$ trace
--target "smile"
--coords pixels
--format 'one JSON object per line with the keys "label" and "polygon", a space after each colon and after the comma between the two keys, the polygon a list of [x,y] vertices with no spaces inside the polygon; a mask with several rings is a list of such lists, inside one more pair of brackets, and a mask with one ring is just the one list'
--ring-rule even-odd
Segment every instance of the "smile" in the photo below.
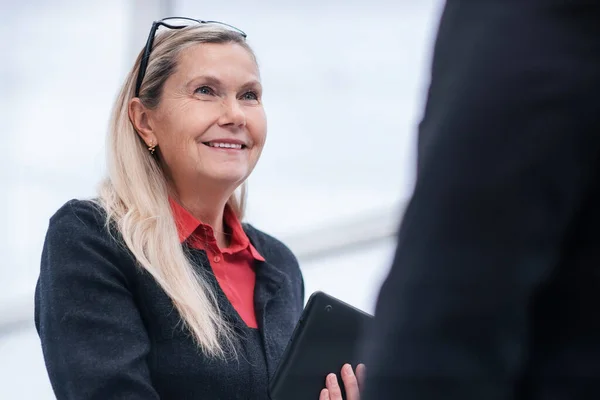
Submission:
{"label": "smile", "polygon": [[203,144],[209,147],[225,149],[240,150],[244,149],[247,147],[245,145],[236,143],[211,142],[204,142]]}

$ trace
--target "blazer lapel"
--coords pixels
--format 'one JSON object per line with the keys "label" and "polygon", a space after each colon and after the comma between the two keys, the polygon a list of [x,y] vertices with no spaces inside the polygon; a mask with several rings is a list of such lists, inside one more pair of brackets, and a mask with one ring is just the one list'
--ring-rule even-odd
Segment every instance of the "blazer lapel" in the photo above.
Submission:
{"label": "blazer lapel", "polygon": [[289,339],[289,334],[288,329],[284,329],[280,323],[282,314],[287,311],[281,309],[278,299],[278,294],[284,285],[287,276],[276,266],[269,262],[270,259],[268,249],[263,248],[251,230],[247,230],[247,234],[252,244],[265,259],[265,261],[256,261],[256,280],[254,296],[255,308],[256,315],[263,346],[265,351],[267,367],[269,378],[273,375],[276,369],[285,346]]}

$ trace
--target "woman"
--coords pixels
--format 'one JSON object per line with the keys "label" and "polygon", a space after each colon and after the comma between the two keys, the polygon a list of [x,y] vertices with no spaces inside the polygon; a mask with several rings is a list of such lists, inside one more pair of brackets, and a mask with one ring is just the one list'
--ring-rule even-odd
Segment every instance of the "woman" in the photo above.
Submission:
{"label": "woman", "polygon": [[[35,318],[50,379],[58,399],[267,399],[268,377],[272,375],[303,308],[304,288],[297,260],[284,244],[247,224],[242,224],[244,183],[255,166],[265,142],[267,124],[261,100],[262,91],[256,59],[245,41],[245,33],[225,24],[181,19],[167,19],[153,23],[146,47],[130,72],[114,107],[108,142],[108,176],[101,185],[98,198],[92,201],[71,200],[51,218],[43,252],[35,300]],[[341,373],[350,399],[358,399],[357,380],[351,368]],[[340,398],[337,380],[328,379],[320,399]],[[169,28],[156,36],[159,26]]]}

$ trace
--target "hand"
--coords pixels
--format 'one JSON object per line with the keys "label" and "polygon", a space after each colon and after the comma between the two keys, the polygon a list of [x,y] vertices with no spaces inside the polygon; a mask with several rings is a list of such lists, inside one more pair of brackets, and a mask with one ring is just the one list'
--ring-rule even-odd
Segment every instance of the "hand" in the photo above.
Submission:
{"label": "hand", "polygon": [[359,364],[356,368],[356,375],[349,364],[345,364],[342,368],[341,375],[346,394],[346,399],[342,399],[341,389],[336,374],[332,373],[326,376],[326,388],[323,389],[320,394],[319,400],[360,400],[360,392],[362,389],[364,382],[366,370],[364,364]]}

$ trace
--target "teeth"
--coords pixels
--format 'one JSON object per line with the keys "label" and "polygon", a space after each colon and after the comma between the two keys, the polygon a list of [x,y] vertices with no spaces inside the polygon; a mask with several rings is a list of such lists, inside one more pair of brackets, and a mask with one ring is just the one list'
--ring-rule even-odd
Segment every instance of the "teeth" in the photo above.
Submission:
{"label": "teeth", "polygon": [[242,145],[240,144],[224,143],[214,142],[210,142],[207,144],[211,147],[225,148],[240,149],[242,148]]}

